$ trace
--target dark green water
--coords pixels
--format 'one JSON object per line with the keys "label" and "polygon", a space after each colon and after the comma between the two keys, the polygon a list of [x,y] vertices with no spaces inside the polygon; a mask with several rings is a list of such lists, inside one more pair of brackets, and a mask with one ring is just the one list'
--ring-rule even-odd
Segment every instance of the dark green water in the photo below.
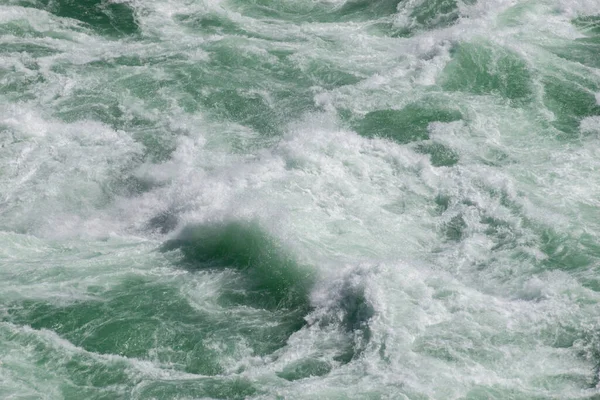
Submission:
{"label": "dark green water", "polygon": [[216,1],[0,0],[0,399],[596,399],[600,397],[600,4],[592,0],[405,0],[228,0]]}

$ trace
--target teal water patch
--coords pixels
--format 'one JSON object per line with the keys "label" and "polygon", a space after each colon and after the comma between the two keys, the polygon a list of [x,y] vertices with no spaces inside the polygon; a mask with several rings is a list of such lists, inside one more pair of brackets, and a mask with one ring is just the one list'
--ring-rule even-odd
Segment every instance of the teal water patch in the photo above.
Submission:
{"label": "teal water patch", "polygon": [[[224,307],[205,311],[192,307],[174,286],[135,279],[131,279],[108,291],[98,292],[103,300],[85,300],[62,305],[41,301],[25,300],[8,304],[2,321],[35,329],[53,331],[74,345],[92,353],[104,355],[114,355],[157,363],[167,369],[201,375],[216,375],[224,373],[224,360],[236,359],[247,352],[262,356],[270,354],[285,345],[289,335],[301,328],[304,324],[302,312],[277,309],[269,311],[262,309],[248,310],[242,306],[257,306],[257,301],[247,301],[252,294],[242,293],[243,299],[234,298],[240,291],[254,289],[234,277],[222,287],[220,304]],[[88,376],[81,370],[82,379],[99,379],[97,386],[106,386],[114,384],[91,371]]]}
{"label": "teal water patch", "polygon": [[178,224],[178,220],[176,212],[172,210],[167,210],[158,214],[150,219],[147,223],[147,228],[152,231],[158,231],[163,234],[170,232],[176,228]]}
{"label": "teal water patch", "polygon": [[566,60],[573,61],[589,67],[596,68],[600,67],[600,16],[587,16],[573,19],[571,22],[585,36],[571,40],[561,44],[547,45],[547,48],[555,54]]}
{"label": "teal water patch", "polygon": [[433,166],[440,167],[450,167],[456,165],[459,161],[459,157],[458,153],[447,146],[440,143],[433,142],[431,143],[425,143],[421,144],[417,147],[417,151],[426,154],[430,155],[430,161]]}
{"label": "teal water patch", "polygon": [[[26,328],[18,328],[13,325],[0,323],[0,338],[5,344],[9,344],[12,352],[21,351],[21,357],[18,361],[3,347],[0,352],[3,357],[3,366],[21,374],[21,383],[27,383],[32,392],[28,398],[38,398],[43,395],[62,398],[66,400],[75,400],[83,398],[95,400],[120,399],[133,399],[180,398],[184,396],[221,399],[244,399],[259,392],[250,381],[244,378],[234,376],[230,377],[222,376],[213,377],[186,375],[181,376],[169,375],[168,367],[162,371],[163,379],[156,379],[152,375],[160,369],[152,370],[150,362],[131,360],[115,356],[105,356],[79,349],[64,343],[49,331]],[[26,395],[27,391],[21,390],[20,395]],[[9,389],[5,394],[13,395]],[[1,393],[8,388],[0,388]],[[173,363],[164,365],[173,367]],[[38,380],[45,382],[42,386]],[[192,353],[195,357],[200,354]]]}
{"label": "teal water patch", "polygon": [[[423,30],[428,30],[437,29],[449,26],[457,22],[460,17],[459,2],[462,0],[435,0],[431,1],[423,1],[419,2],[410,9],[409,16],[411,20],[411,25],[403,28],[407,33],[414,34]],[[467,5],[475,4],[476,0],[467,0],[461,2]],[[404,2],[408,7],[409,2]]]}
{"label": "teal water patch", "polygon": [[378,110],[367,113],[362,119],[357,121],[354,125],[357,132],[363,136],[368,137],[379,137],[389,139],[401,144],[425,140],[429,139],[428,128],[429,124],[433,122],[450,122],[459,120],[463,117],[459,111],[441,107],[430,103],[412,103],[399,110]]}
{"label": "teal water patch", "polygon": [[234,291],[222,299],[226,303],[239,301],[252,306],[275,310],[280,309],[298,309],[305,313],[309,306],[308,294],[314,279],[310,267],[299,265],[277,242],[253,223],[232,222],[224,224],[190,227],[185,228],[178,237],[167,242],[163,247],[164,251],[179,249],[183,254],[183,264],[193,269],[217,269],[230,268],[243,274],[252,286],[239,295]]}
{"label": "teal water patch", "polygon": [[[476,201],[463,196],[439,194],[435,199],[439,214],[446,217],[440,225],[440,237],[451,243],[466,243],[475,236],[483,233],[489,242],[490,262],[478,264],[477,269],[482,271],[488,268],[497,258],[506,257],[517,266],[513,268],[523,268],[519,276],[543,274],[552,271],[561,271],[578,281],[580,285],[593,291],[600,291],[600,285],[596,275],[597,266],[600,259],[600,248],[594,234],[581,232],[573,232],[567,229],[558,229],[529,217],[521,204],[504,191],[492,187],[489,194],[498,208],[503,210],[502,217],[495,215]],[[528,300],[540,300],[541,294],[537,292],[530,297],[524,296]],[[516,279],[512,272],[502,280]],[[534,254],[530,249],[536,249]]]}
{"label": "teal water patch", "polygon": [[[16,324],[30,326],[35,329],[45,329],[53,331],[73,344],[90,352],[101,354],[114,354],[126,357],[142,359],[155,359],[187,372],[206,375],[214,375],[223,371],[219,363],[219,354],[210,348],[209,342],[212,335],[222,338],[220,330],[224,328],[222,321],[216,321],[211,316],[193,309],[177,292],[173,287],[145,282],[141,280],[132,280],[102,294],[103,300],[97,301],[82,301],[63,306],[42,302],[36,302],[27,300],[9,307],[8,314],[3,320]],[[235,340],[235,333],[229,340]]]}
{"label": "teal water patch", "polygon": [[231,0],[230,2],[236,10],[240,10],[243,14],[257,18],[270,18],[288,21],[296,23],[329,23],[349,21],[366,21],[392,15],[397,12],[399,0],[378,0],[374,1],[364,0],[348,0],[341,4],[328,4],[324,2],[313,2],[305,1],[291,2],[283,0],[274,1],[260,0],[255,0],[242,2],[238,0]]}
{"label": "teal water patch", "polygon": [[262,43],[257,43],[245,38],[234,37],[217,41],[204,47],[210,57],[206,64],[177,64],[166,68],[180,87],[183,95],[178,103],[189,113],[205,110],[218,121],[231,121],[252,129],[262,135],[271,136],[282,134],[287,123],[317,109],[314,102],[314,91],[310,88],[317,87],[329,90],[359,82],[363,77],[359,74],[345,70],[325,60],[311,59],[299,63],[295,58],[295,52],[280,49],[276,46],[264,48]]}
{"label": "teal water patch", "polygon": [[[127,398],[126,393],[131,390],[132,382],[127,370],[129,364],[123,360],[103,360],[92,354],[63,347],[61,342],[54,337],[50,332],[18,327],[0,321],[0,339],[4,345],[0,349],[0,354],[3,360],[3,368],[9,368],[20,376],[21,387],[18,394],[24,398],[38,398],[42,396],[59,397],[66,399],[77,399],[83,397],[91,399],[104,399],[109,398],[122,399]],[[1,394],[7,388],[6,397],[15,396],[15,391],[11,392],[9,387],[0,389]],[[19,354],[19,359],[13,359],[12,354]],[[42,386],[39,381],[44,382]]]}
{"label": "teal water patch", "polygon": [[[118,131],[128,132],[136,141],[144,146],[143,160],[157,163],[169,159],[176,146],[176,138],[182,133],[169,125],[169,121],[160,117],[170,108],[168,102],[160,92],[170,81],[156,78],[152,73],[161,71],[157,66],[156,71],[138,71],[133,64],[147,62],[149,67],[160,60],[141,60],[137,57],[132,56],[90,63],[82,67],[64,64],[65,71],[60,72],[65,75],[78,74],[78,78],[85,82],[76,86],[68,96],[60,97],[53,101],[53,116],[67,123],[79,121],[98,121]],[[96,80],[86,81],[93,73],[98,73]],[[143,112],[138,108],[138,104],[143,104]],[[132,100],[130,104],[126,99]]]}
{"label": "teal water patch", "polygon": [[583,16],[575,18],[572,21],[573,24],[584,32],[593,35],[600,35],[600,15],[591,15],[589,16]]}
{"label": "teal water patch", "polygon": [[[45,36],[39,32],[32,26],[30,22],[25,19],[17,19],[4,23],[0,24],[0,34],[5,35],[13,35],[20,38],[39,38]],[[8,43],[3,44],[7,45]]]}
{"label": "teal water patch", "polygon": [[598,85],[590,79],[582,78],[575,74],[571,74],[563,71],[560,75],[549,76],[543,80],[544,88],[544,105],[553,112],[555,119],[553,122],[554,127],[565,133],[567,138],[579,136],[579,126],[582,119],[589,116],[600,115],[600,107],[595,96],[595,91],[598,90]]}
{"label": "teal water patch", "polygon": [[543,268],[569,270],[584,270],[592,266],[600,260],[600,247],[593,237],[588,234],[584,234],[578,237],[573,236],[558,232],[552,229],[544,229],[540,234],[540,249],[547,256],[542,262]]}
{"label": "teal water patch", "polygon": [[[45,78],[39,72],[39,68],[34,64],[28,64],[21,67],[15,66],[0,70],[0,78],[3,83],[0,87],[0,94],[13,101],[23,101],[35,99],[35,90],[36,86],[45,82]],[[9,46],[6,49],[12,51],[17,51],[25,49],[41,52],[52,51],[42,46],[28,45]]]}
{"label": "teal water patch", "polygon": [[331,371],[331,365],[325,361],[313,359],[303,359],[287,366],[280,372],[277,375],[287,380],[292,381],[312,377],[317,377],[325,375]]}
{"label": "teal water patch", "polygon": [[371,322],[376,313],[375,308],[367,296],[365,290],[365,275],[359,272],[354,276],[350,275],[345,277],[341,282],[332,282],[332,286],[329,291],[332,301],[326,306],[316,311],[317,316],[316,320],[311,320],[311,326],[329,330],[337,333],[339,339],[329,345],[334,351],[330,360],[312,358],[300,360],[287,366],[279,375],[291,381],[309,376],[317,376],[328,373],[331,366],[337,364],[344,365],[360,359],[370,344],[373,333],[371,327]]}
{"label": "teal water patch", "polygon": [[363,19],[374,19],[383,17],[394,14],[397,12],[399,1],[397,0],[378,0],[374,1],[364,0],[349,0],[344,3],[337,13],[344,19],[354,19],[358,18]]}
{"label": "teal water patch", "polygon": [[303,71],[303,73],[313,86],[317,86],[327,90],[333,90],[346,85],[354,85],[360,82],[363,78],[359,72],[358,74],[354,71],[350,71],[342,69],[322,60],[311,60]]}
{"label": "teal water patch", "polygon": [[25,7],[33,7],[45,10],[59,17],[70,18],[81,22],[87,27],[100,34],[110,37],[122,37],[134,35],[140,33],[140,29],[137,23],[133,8],[125,2],[113,2],[106,0],[37,0],[35,1],[19,1],[18,3]]}
{"label": "teal water patch", "polygon": [[453,217],[446,223],[442,227],[442,231],[444,235],[447,240],[457,242],[465,238],[466,232],[468,227],[462,215],[458,215]]}
{"label": "teal water patch", "polygon": [[493,46],[489,44],[467,43],[461,43],[452,48],[452,58],[443,71],[439,82],[444,90],[466,92],[478,95],[494,95],[502,97],[515,105],[522,105],[531,101],[533,96],[532,77],[527,65],[523,59],[513,52],[503,48]]}
{"label": "teal water patch", "polygon": [[259,132],[266,134],[273,134],[278,132],[279,120],[281,119],[276,110],[268,101],[263,94],[245,90],[233,89],[227,90],[217,91],[207,95],[203,100],[204,105],[209,108],[214,110],[221,119],[235,121],[244,126],[249,127]]}
{"label": "teal water patch", "polygon": [[435,0],[433,1],[425,1],[412,9],[410,16],[420,25],[427,29],[435,28],[449,25],[455,22],[459,16],[457,0]]}
{"label": "teal water patch", "polygon": [[124,115],[123,110],[119,107],[119,103],[114,97],[106,95],[103,90],[76,91],[68,98],[61,101],[57,104],[57,111],[55,116],[66,122],[71,122],[83,120],[89,120],[98,121],[117,129],[123,126],[122,120]]}
{"label": "teal water patch", "polygon": [[600,90],[600,81],[595,74],[591,73],[589,68],[600,68],[600,16],[587,16],[573,19],[571,23],[587,36],[554,45],[547,45],[546,48],[566,61],[565,65],[570,65],[570,67],[563,66],[563,70],[553,71],[542,79],[544,87],[544,104],[555,116],[553,126],[563,132],[567,138],[579,137],[579,126],[582,119],[586,117],[600,115],[600,106],[595,94]]}
{"label": "teal water patch", "polygon": [[[177,91],[175,95],[181,108],[191,114],[204,110],[213,120],[233,122],[251,129],[263,135],[270,136],[280,134],[285,120],[291,115],[299,115],[314,107],[311,96],[305,87],[298,85],[294,78],[301,79],[295,71],[279,64],[278,60],[264,57],[258,50],[254,52],[246,50],[243,46],[252,46],[251,42],[240,39],[232,39],[216,42],[204,48],[210,55],[208,62],[200,64],[180,62],[165,66],[165,70],[172,78]],[[279,74],[284,74],[279,82],[275,80]]]}
{"label": "teal water patch", "polygon": [[[284,344],[287,336],[306,325],[305,318],[313,307],[309,298],[310,289],[314,286],[314,276],[309,267],[300,265],[272,238],[253,223],[234,222],[225,224],[189,227],[183,230],[177,239],[169,240],[163,247],[164,251],[180,250],[183,255],[182,266],[194,270],[220,271],[227,268],[242,275],[242,281],[225,288],[218,300],[225,307],[242,305],[260,309],[273,310],[280,313],[284,325],[290,328],[286,331],[282,330],[283,336],[271,335],[271,341]],[[337,345],[336,355],[331,361],[310,359],[291,364],[282,371],[280,376],[288,380],[301,379],[310,376],[319,376],[330,372],[332,362],[345,364],[358,358],[365,349],[371,338],[370,321],[376,311],[365,296],[363,285],[345,281],[333,297],[334,301],[321,313],[317,323],[322,328],[333,327],[346,339]]]}
{"label": "teal water patch", "polygon": [[557,47],[550,47],[551,51],[559,56],[567,60],[574,61],[593,68],[600,68],[600,34],[596,37],[579,38],[565,46]]}
{"label": "teal water patch", "polygon": [[50,56],[58,53],[58,51],[49,46],[38,44],[32,43],[23,42],[19,43],[14,43],[4,44],[0,50],[0,54],[5,53],[14,53],[16,54],[25,53],[33,58]]}
{"label": "teal water patch", "polygon": [[459,1],[461,0],[431,0],[429,1],[403,1],[398,4],[398,13],[406,16],[400,21],[395,21],[390,22],[386,21],[374,23],[372,28],[378,29],[386,35],[393,37],[411,37],[422,32],[447,27],[457,23],[461,15],[460,13],[459,2],[468,5],[472,5],[477,2],[473,0]]}
{"label": "teal water patch", "polygon": [[[341,320],[341,326],[345,331],[349,338],[347,343],[333,359],[344,364],[356,359],[362,355],[370,341],[372,336],[372,331],[370,326],[370,322],[375,313],[373,306],[366,298],[364,292],[364,287],[348,287],[343,289],[341,299],[339,299],[335,309],[343,312],[343,316]],[[326,318],[323,322],[327,322]]]}

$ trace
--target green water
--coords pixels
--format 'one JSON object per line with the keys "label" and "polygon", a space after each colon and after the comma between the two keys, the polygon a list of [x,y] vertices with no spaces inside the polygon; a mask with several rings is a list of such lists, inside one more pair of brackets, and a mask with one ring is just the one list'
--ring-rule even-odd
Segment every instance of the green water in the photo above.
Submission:
{"label": "green water", "polygon": [[218,1],[0,0],[0,399],[600,399],[600,5],[590,0],[404,0],[226,0]]}

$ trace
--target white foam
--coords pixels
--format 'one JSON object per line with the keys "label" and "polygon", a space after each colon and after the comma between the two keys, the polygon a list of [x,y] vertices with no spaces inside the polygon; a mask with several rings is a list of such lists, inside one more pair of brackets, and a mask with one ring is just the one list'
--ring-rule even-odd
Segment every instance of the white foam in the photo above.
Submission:
{"label": "white foam", "polygon": [[[11,157],[3,157],[0,161],[5,172],[3,194],[5,201],[11,204],[11,213],[17,217],[24,212],[29,214],[25,221],[14,220],[15,224],[29,224],[34,229],[46,230],[57,236],[68,234],[70,230],[83,223],[81,214],[70,213],[73,202],[78,203],[84,208],[93,209],[102,196],[102,185],[130,162],[130,158],[142,150],[125,132],[113,130],[97,122],[91,121],[83,121],[68,124],[42,117],[39,112],[23,106],[17,107],[12,105],[0,111],[0,122],[12,136],[12,141],[5,143],[3,151],[10,153]],[[97,230],[94,226],[102,222],[91,219],[86,222],[90,233]],[[102,232],[106,234],[105,227],[98,227]],[[84,217],[89,218],[90,214],[86,213]]]}
{"label": "white foam", "polygon": [[589,117],[583,118],[580,124],[580,128],[582,132],[587,133],[600,133],[600,117],[596,116],[593,116]]}
{"label": "white foam", "polygon": [[597,1],[593,0],[559,0],[559,6],[561,11],[571,18],[582,16],[596,15],[600,13],[600,5]]}

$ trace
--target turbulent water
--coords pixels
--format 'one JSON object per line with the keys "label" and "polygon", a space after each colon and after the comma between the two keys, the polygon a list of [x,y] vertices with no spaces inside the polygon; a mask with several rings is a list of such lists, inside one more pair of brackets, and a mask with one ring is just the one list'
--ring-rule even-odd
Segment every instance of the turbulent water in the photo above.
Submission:
{"label": "turbulent water", "polygon": [[600,2],[589,0],[0,0],[0,399],[600,399]]}

